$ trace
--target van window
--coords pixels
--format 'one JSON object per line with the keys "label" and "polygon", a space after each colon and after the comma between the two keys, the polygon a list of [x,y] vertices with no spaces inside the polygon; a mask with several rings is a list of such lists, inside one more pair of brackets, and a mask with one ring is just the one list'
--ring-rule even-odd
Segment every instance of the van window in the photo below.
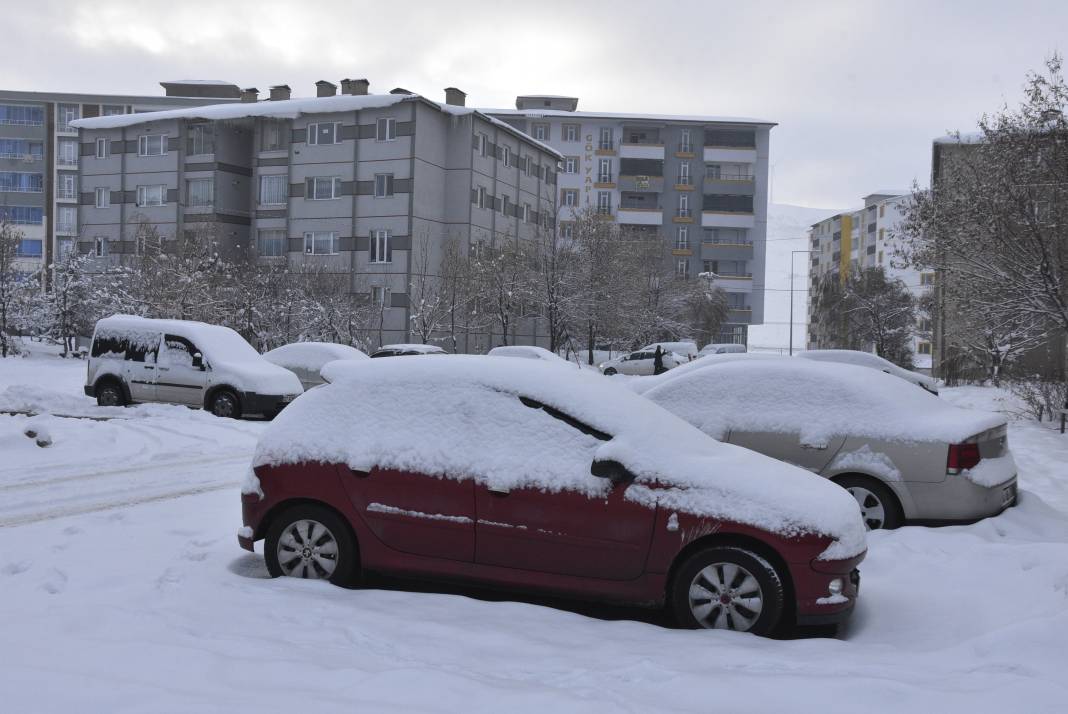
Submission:
{"label": "van window", "polygon": [[155,363],[160,341],[160,335],[151,333],[140,333],[129,331],[98,331],[94,339],[91,351],[91,356],[96,357],[118,359],[124,359],[129,361]]}
{"label": "van window", "polygon": [[193,356],[198,350],[189,340],[183,337],[168,334],[164,336],[164,346],[165,348],[160,360],[162,364],[173,366],[183,366],[192,368],[193,360]]}

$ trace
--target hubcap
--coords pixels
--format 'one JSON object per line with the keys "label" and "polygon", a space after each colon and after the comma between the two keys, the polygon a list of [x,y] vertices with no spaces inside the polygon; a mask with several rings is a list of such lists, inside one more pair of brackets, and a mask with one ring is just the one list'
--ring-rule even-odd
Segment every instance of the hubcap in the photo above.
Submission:
{"label": "hubcap", "polygon": [[224,395],[217,398],[214,403],[214,412],[217,416],[228,417],[232,415],[234,411],[234,404],[232,399],[228,395]]}
{"label": "hubcap", "polygon": [[338,554],[338,544],[330,529],[315,520],[300,520],[292,523],[285,529],[279,540],[276,552],[279,565],[285,575],[310,579],[328,579],[336,569]]}
{"label": "hubcap", "polygon": [[763,593],[755,576],[745,568],[734,563],[723,562],[712,564],[699,571],[691,583],[689,590],[689,606],[697,622],[704,628],[746,631],[752,627],[762,613]]}
{"label": "hubcap", "polygon": [[101,391],[100,398],[100,402],[105,406],[114,406],[118,404],[118,393],[112,388],[106,388]]}
{"label": "hubcap", "polygon": [[884,505],[877,495],[868,489],[861,486],[855,486],[847,489],[849,493],[853,495],[860,507],[862,516],[868,530],[882,529],[885,521],[885,509]]}

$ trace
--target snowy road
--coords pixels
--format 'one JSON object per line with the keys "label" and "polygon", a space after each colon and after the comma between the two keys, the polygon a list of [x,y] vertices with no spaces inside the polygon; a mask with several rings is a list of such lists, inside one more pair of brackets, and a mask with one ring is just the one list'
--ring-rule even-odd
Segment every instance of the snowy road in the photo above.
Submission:
{"label": "snowy road", "polygon": [[[1068,698],[1068,652],[1068,438],[1029,423],[1012,424],[1009,438],[1021,467],[1021,506],[974,526],[934,529],[911,527],[871,536],[856,617],[837,639],[766,640],[736,633],[675,631],[644,622],[598,619],[529,602],[483,600],[466,591],[344,590],[315,582],[267,579],[262,559],[236,547],[241,508],[236,487],[261,424],[218,420],[189,410],[139,415],[135,419],[105,422],[0,416],[0,523],[0,654],[0,691],[5,710],[24,712],[230,712],[234,711],[477,712],[859,712],[1063,712]],[[74,365],[0,364],[0,402],[6,385],[32,384],[74,394],[83,373]],[[996,406],[993,390],[949,390],[946,398],[979,406]],[[42,449],[22,433],[28,424],[48,429],[54,445]]]}

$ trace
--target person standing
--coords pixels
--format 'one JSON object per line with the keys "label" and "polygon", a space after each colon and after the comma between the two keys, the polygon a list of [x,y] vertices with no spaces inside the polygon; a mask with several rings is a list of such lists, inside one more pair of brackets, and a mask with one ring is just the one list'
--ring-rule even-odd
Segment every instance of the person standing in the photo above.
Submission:
{"label": "person standing", "polygon": [[667,371],[664,365],[662,346],[657,345],[654,355],[654,375],[658,375]]}

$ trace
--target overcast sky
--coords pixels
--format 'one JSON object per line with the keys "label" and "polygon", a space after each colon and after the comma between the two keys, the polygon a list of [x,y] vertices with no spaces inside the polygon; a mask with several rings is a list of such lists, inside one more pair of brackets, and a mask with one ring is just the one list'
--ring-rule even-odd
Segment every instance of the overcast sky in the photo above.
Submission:
{"label": "overcast sky", "polygon": [[379,93],[399,85],[439,100],[446,85],[466,90],[471,107],[509,107],[520,92],[578,95],[582,110],[758,116],[779,123],[772,133],[773,201],[810,206],[847,208],[875,189],[906,187],[929,176],[930,139],[952,129],[971,129],[981,113],[1018,100],[1025,75],[1068,42],[1068,1],[874,2],[649,1],[478,2],[474,0],[381,2],[199,0],[59,2],[52,0],[0,0],[5,6],[5,62],[0,67],[0,89],[159,93],[161,79],[224,79],[245,87],[289,83],[295,96],[314,94],[314,80],[366,77]]}

